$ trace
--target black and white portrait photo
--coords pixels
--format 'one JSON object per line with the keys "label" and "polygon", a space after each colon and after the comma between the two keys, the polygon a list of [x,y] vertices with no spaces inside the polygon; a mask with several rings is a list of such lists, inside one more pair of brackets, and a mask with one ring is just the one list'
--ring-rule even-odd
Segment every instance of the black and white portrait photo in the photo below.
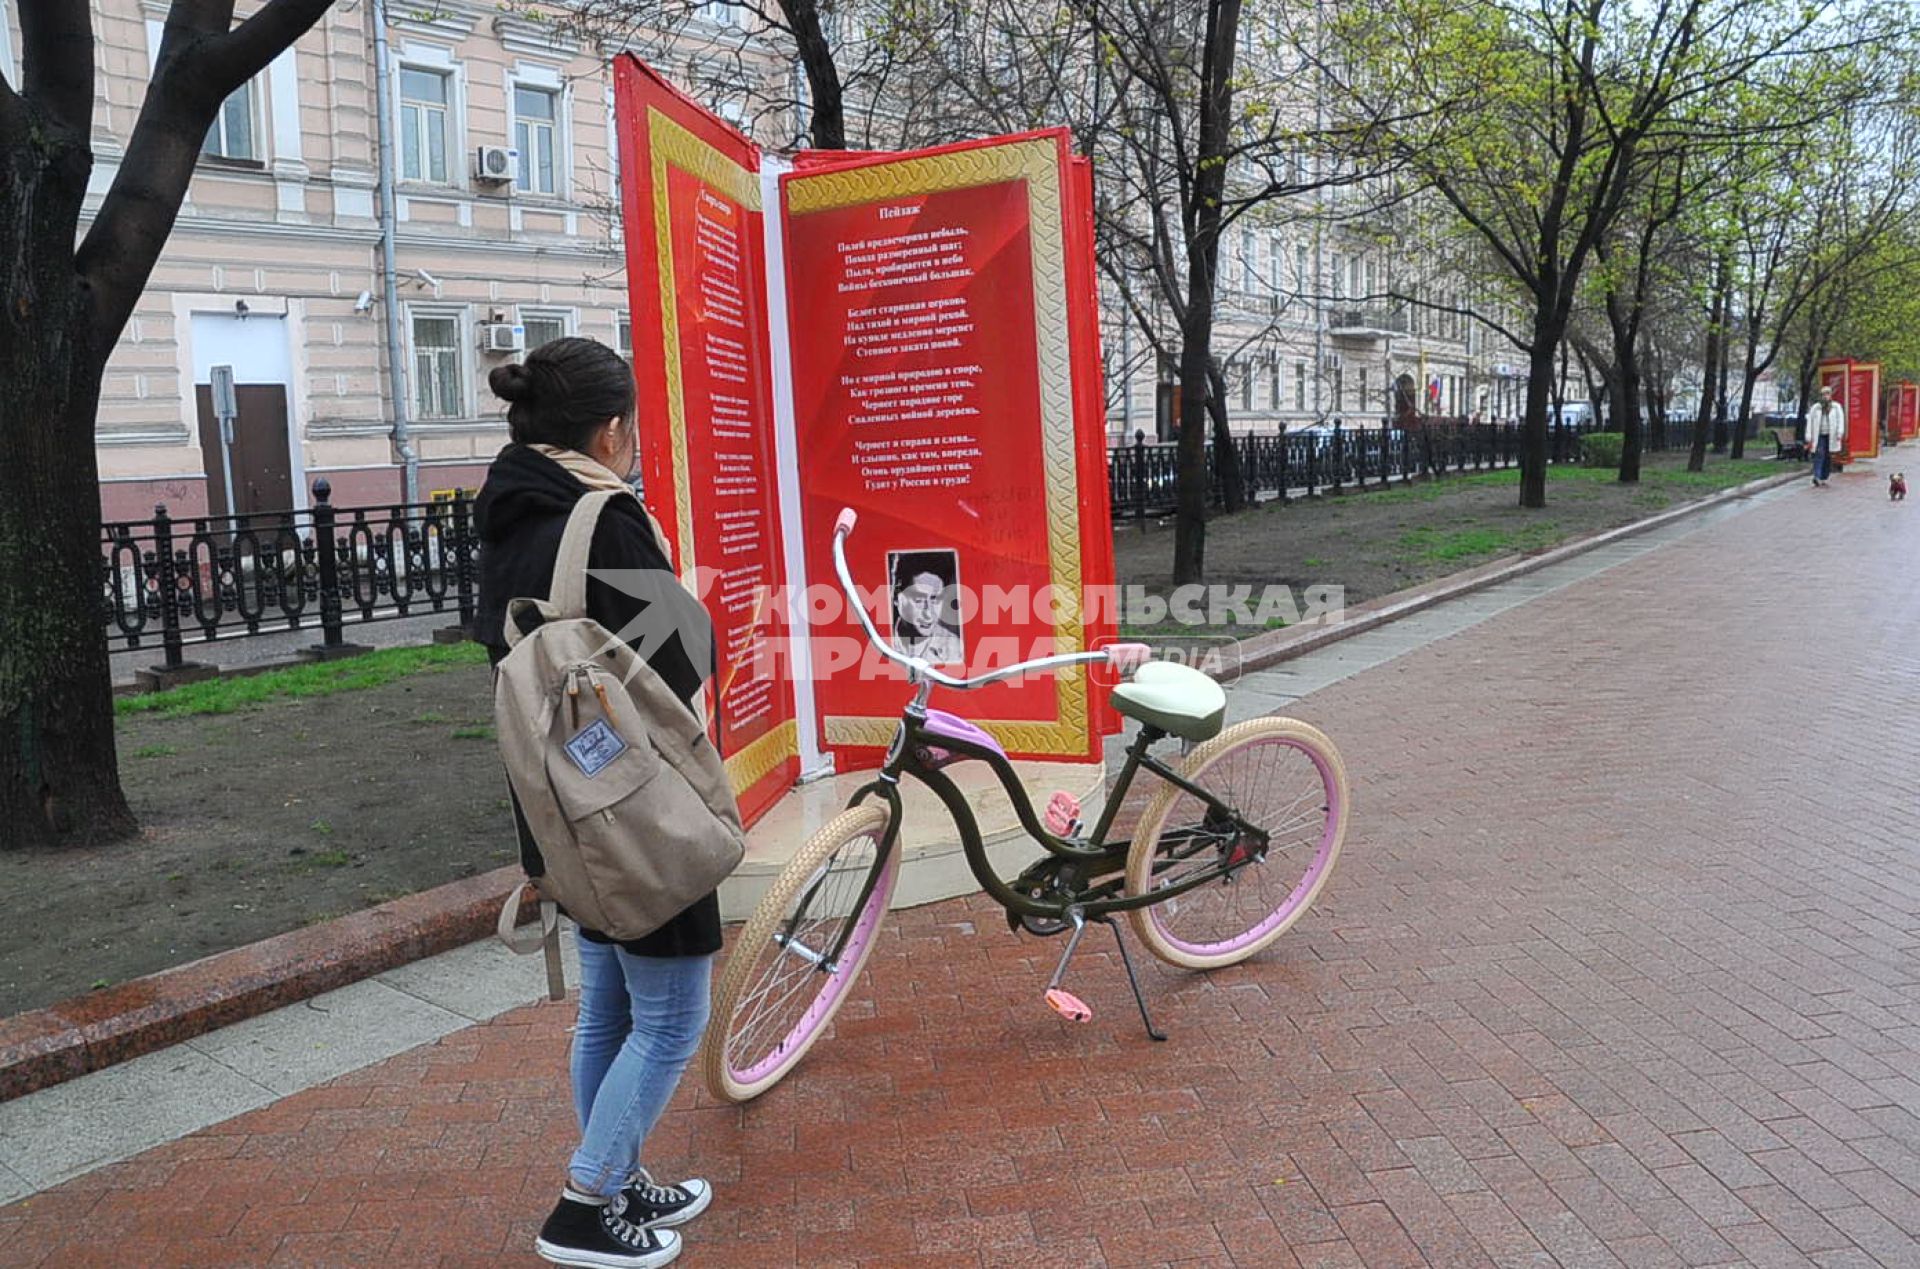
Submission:
{"label": "black and white portrait photo", "polygon": [[919,657],[934,665],[964,662],[964,641],[961,629],[957,554],[950,549],[888,552],[893,645],[906,655]]}

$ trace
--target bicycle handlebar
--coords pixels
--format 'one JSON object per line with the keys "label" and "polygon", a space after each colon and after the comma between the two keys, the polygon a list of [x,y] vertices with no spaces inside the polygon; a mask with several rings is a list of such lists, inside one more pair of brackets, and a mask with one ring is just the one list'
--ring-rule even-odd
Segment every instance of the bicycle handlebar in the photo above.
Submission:
{"label": "bicycle handlebar", "polygon": [[970,678],[958,678],[938,670],[922,658],[905,655],[882,638],[861,601],[846,560],[844,543],[859,519],[854,508],[843,508],[836,520],[832,544],[833,560],[840,585],[871,644],[881,655],[908,670],[910,674],[953,689],[968,690],[1030,673],[1104,661],[1125,673],[1152,658],[1150,648],[1142,644],[1115,644],[1098,651],[1057,655],[1012,665]]}

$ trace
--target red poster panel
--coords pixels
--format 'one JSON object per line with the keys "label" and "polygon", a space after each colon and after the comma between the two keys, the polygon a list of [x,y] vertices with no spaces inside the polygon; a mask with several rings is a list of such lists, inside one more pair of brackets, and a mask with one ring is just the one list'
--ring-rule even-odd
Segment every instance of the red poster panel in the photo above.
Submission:
{"label": "red poster panel", "polygon": [[1877,363],[1852,362],[1850,366],[1847,398],[1849,454],[1856,457],[1878,457],[1882,432],[1880,413],[1882,399],[1881,384],[1881,366]]}
{"label": "red poster panel", "polygon": [[768,647],[785,642],[785,612],[776,595],[785,588],[767,335],[765,262],[758,151],[749,141],[673,89],[636,58],[618,58],[615,78],[625,235],[647,501],[670,535],[682,578],[696,585],[714,621],[718,650],[712,694],[719,732],[716,738],[748,824],[780,797],[798,775],[797,726],[790,684]]}
{"label": "red poster panel", "polygon": [[1908,440],[1920,435],[1920,385],[1904,381],[1899,385],[1898,434],[1901,440]]}
{"label": "red poster panel", "polygon": [[1850,391],[1853,379],[1851,372],[1852,362],[1845,360],[1820,362],[1816,371],[1816,401],[1819,388],[1828,388],[1832,390],[1834,400],[1839,403],[1847,413],[1849,430],[1849,449],[1851,445],[1851,431],[1854,407]]}
{"label": "red poster panel", "polygon": [[[1066,133],[1055,131],[792,172],[782,179],[803,526],[809,578],[830,579],[832,526],[842,506],[862,513],[848,558],[882,634],[956,673],[973,674],[1028,658],[1088,649],[1100,632],[1085,610],[1088,589],[1111,587],[1111,550],[1089,536],[1081,425],[1085,399],[1090,319],[1074,317],[1081,280]],[[908,690],[902,673],[866,652],[852,614],[837,614],[811,629],[822,740],[844,766],[874,762],[890,739]],[[984,688],[953,704],[1018,756],[1065,759],[1097,756],[1101,720],[1086,673],[1062,673]],[[1096,533],[1111,535],[1102,510]]]}

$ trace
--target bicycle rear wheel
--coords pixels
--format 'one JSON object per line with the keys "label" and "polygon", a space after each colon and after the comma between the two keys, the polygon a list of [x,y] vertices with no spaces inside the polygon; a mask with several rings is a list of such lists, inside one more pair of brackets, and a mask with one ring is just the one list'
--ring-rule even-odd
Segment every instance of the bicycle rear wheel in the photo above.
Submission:
{"label": "bicycle rear wheel", "polygon": [[1161,959],[1187,968],[1203,969],[1235,964],[1265,948],[1304,914],[1328,879],[1343,842],[1349,802],[1346,772],[1337,751],[1323,732],[1297,720],[1269,717],[1238,723],[1191,753],[1182,765],[1181,776],[1231,808],[1241,820],[1266,834],[1265,846],[1194,795],[1168,782],[1141,815],[1128,856],[1128,892],[1140,895],[1217,871],[1220,875],[1184,893],[1127,914],[1138,937]]}
{"label": "bicycle rear wheel", "polygon": [[[703,1043],[701,1059],[707,1085],[715,1097],[737,1103],[757,1097],[782,1079],[824,1033],[873,949],[877,928],[888,907],[898,876],[899,850],[884,847],[889,815],[882,806],[867,804],[847,810],[816,833],[781,872],[745,926],[727,959],[714,1000],[713,1019]],[[845,931],[847,940],[837,962],[823,964]]]}

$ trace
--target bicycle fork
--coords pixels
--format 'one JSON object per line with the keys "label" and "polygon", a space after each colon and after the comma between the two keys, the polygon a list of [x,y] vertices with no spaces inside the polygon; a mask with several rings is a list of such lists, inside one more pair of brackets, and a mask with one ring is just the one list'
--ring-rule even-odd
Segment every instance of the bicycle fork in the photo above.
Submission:
{"label": "bicycle fork", "polygon": [[[1086,1022],[1092,1019],[1092,1009],[1077,996],[1060,987],[1070,960],[1077,948],[1089,920],[1076,904],[1067,908],[1065,915],[1073,927],[1057,967],[1046,989],[1044,998],[1047,1005],[1069,1021]],[[1103,914],[1092,919],[1113,929],[1121,959],[1148,1035],[1152,1040],[1163,1041],[1167,1038],[1153,1023],[1120,929],[1110,916]]]}

